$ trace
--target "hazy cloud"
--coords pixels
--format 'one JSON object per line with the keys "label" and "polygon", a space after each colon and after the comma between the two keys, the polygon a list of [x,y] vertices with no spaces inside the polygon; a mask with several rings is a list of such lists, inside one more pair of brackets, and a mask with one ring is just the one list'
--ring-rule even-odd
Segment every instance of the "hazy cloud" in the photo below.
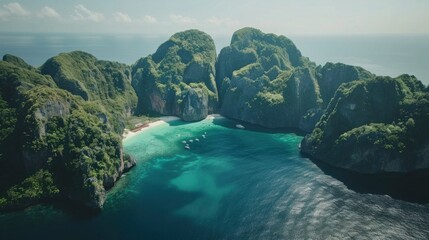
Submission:
{"label": "hazy cloud", "polygon": [[146,15],[142,18],[143,22],[150,23],[157,23],[158,21],[155,17],[148,15]]}
{"label": "hazy cloud", "polygon": [[9,19],[7,18],[10,14],[11,13],[1,10],[0,10],[0,20],[6,21]]}
{"label": "hazy cloud", "polygon": [[[427,10],[429,6],[429,0],[412,0],[412,4],[402,0],[384,0],[372,1],[368,0],[356,1],[330,0],[326,3],[317,0],[301,1],[274,1],[267,3],[263,1],[248,1],[244,0],[222,1],[217,4],[210,4],[210,7],[200,1],[170,1],[167,8],[164,1],[152,1],[149,7],[145,1],[136,1],[133,6],[124,6],[124,1],[89,1],[73,0],[67,3],[49,0],[0,0],[0,31],[61,31],[67,31],[122,32],[169,33],[189,28],[197,28],[213,34],[229,34],[234,30],[246,26],[252,26],[261,29],[266,32],[274,32],[278,34],[378,34],[386,33],[409,34],[429,34],[429,15]],[[124,25],[121,29],[112,28],[112,23]],[[244,5],[246,5],[246,11],[235,11]]]}
{"label": "hazy cloud", "polygon": [[197,23],[197,20],[193,18],[180,15],[176,15],[172,14],[171,16],[170,14],[170,20],[174,23],[188,25]]}
{"label": "hazy cloud", "polygon": [[98,12],[92,11],[88,9],[84,6],[81,4],[79,4],[75,6],[75,11],[74,9],[75,15],[72,15],[72,19],[75,20],[88,20],[96,22],[100,22],[104,20],[104,16],[103,14]]}
{"label": "hazy cloud", "polygon": [[26,15],[30,15],[30,12],[24,9],[19,3],[13,2],[8,4],[3,5],[3,7],[7,9],[10,14],[25,16]]}
{"label": "hazy cloud", "polygon": [[61,17],[59,13],[54,9],[50,7],[46,6],[44,7],[38,11],[37,16],[41,18],[57,18]]}
{"label": "hazy cloud", "polygon": [[212,17],[208,19],[207,18],[207,22],[213,25],[217,26],[236,27],[240,24],[239,23],[237,20],[233,20],[229,18],[224,18]]}
{"label": "hazy cloud", "polygon": [[129,15],[126,14],[121,12],[117,12],[113,14],[113,16],[116,22],[123,23],[128,23],[132,22],[132,20]]}

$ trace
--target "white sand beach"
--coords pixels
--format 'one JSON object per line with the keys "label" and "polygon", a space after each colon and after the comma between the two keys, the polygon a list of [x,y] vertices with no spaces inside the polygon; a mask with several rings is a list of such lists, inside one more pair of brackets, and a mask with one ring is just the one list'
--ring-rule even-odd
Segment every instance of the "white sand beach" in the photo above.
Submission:
{"label": "white sand beach", "polygon": [[152,122],[149,123],[142,126],[132,130],[128,129],[124,129],[124,133],[122,135],[122,140],[124,140],[136,135],[141,132],[145,131],[156,126],[158,126],[161,124],[176,120],[180,120],[181,119],[175,116],[161,116],[163,117],[159,117],[159,120]]}
{"label": "white sand beach", "polygon": [[[180,120],[180,118],[175,116],[161,116],[163,117],[159,117],[159,120],[143,125],[142,126],[132,130],[128,129],[124,129],[124,132],[122,136],[122,140],[124,140],[134,136],[142,132],[154,127],[161,125],[161,124],[176,120]],[[211,114],[206,117],[206,119],[224,118],[223,117],[223,116],[219,114]]]}

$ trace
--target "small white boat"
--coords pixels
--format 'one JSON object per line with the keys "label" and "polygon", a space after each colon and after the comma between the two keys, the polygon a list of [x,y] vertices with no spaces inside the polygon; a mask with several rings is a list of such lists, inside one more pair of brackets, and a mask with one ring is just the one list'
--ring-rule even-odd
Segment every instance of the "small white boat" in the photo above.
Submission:
{"label": "small white boat", "polygon": [[197,138],[194,140],[197,142],[201,141]]}
{"label": "small white boat", "polygon": [[244,129],[245,127],[244,126],[240,124],[236,124],[235,127],[240,129]]}
{"label": "small white boat", "polygon": [[202,138],[206,138],[206,135],[202,135]]}
{"label": "small white boat", "polygon": [[190,139],[189,142],[192,143],[193,141],[193,139]]}
{"label": "small white boat", "polygon": [[190,148],[190,146],[189,145],[185,145],[184,148],[189,150]]}
{"label": "small white boat", "polygon": [[183,144],[187,144],[187,141],[183,140],[185,141],[182,141]]}

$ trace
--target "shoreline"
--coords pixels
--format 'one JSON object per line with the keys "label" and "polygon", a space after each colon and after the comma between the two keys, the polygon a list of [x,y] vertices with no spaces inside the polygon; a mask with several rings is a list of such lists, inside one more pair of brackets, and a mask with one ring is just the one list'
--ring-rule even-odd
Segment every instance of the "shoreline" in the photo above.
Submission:
{"label": "shoreline", "polygon": [[144,124],[143,126],[135,128],[136,129],[124,129],[124,133],[122,135],[122,141],[123,141],[132,137],[140,133],[156,126],[158,126],[164,123],[167,123],[176,120],[180,120],[180,118],[175,116],[161,116],[163,117],[159,117],[158,120]]}
{"label": "shoreline", "polygon": [[[162,116],[157,120],[143,125],[134,129],[124,129],[124,133],[122,135],[122,141],[123,141],[137,135],[142,132],[148,130],[152,128],[160,125],[164,123],[166,123],[177,120],[182,120],[178,117],[174,116]],[[210,114],[204,119],[202,120],[208,119],[223,118],[223,116],[219,114]]]}

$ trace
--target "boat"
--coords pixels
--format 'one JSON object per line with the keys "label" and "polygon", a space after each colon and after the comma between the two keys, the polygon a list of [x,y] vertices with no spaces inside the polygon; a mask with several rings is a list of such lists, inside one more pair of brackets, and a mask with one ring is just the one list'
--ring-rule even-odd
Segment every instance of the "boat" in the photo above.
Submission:
{"label": "boat", "polygon": [[197,142],[201,141],[197,138],[194,140]]}
{"label": "boat", "polygon": [[202,137],[203,138],[205,139],[206,137],[207,136],[203,134]]}
{"label": "boat", "polygon": [[190,139],[189,142],[192,143],[193,141],[193,139]]}
{"label": "boat", "polygon": [[190,148],[190,146],[186,144],[184,147],[184,148],[189,150]]}
{"label": "boat", "polygon": [[183,144],[187,144],[187,141],[183,140],[182,142]]}
{"label": "boat", "polygon": [[240,129],[244,129],[245,127],[244,126],[240,124],[236,124],[235,127]]}

